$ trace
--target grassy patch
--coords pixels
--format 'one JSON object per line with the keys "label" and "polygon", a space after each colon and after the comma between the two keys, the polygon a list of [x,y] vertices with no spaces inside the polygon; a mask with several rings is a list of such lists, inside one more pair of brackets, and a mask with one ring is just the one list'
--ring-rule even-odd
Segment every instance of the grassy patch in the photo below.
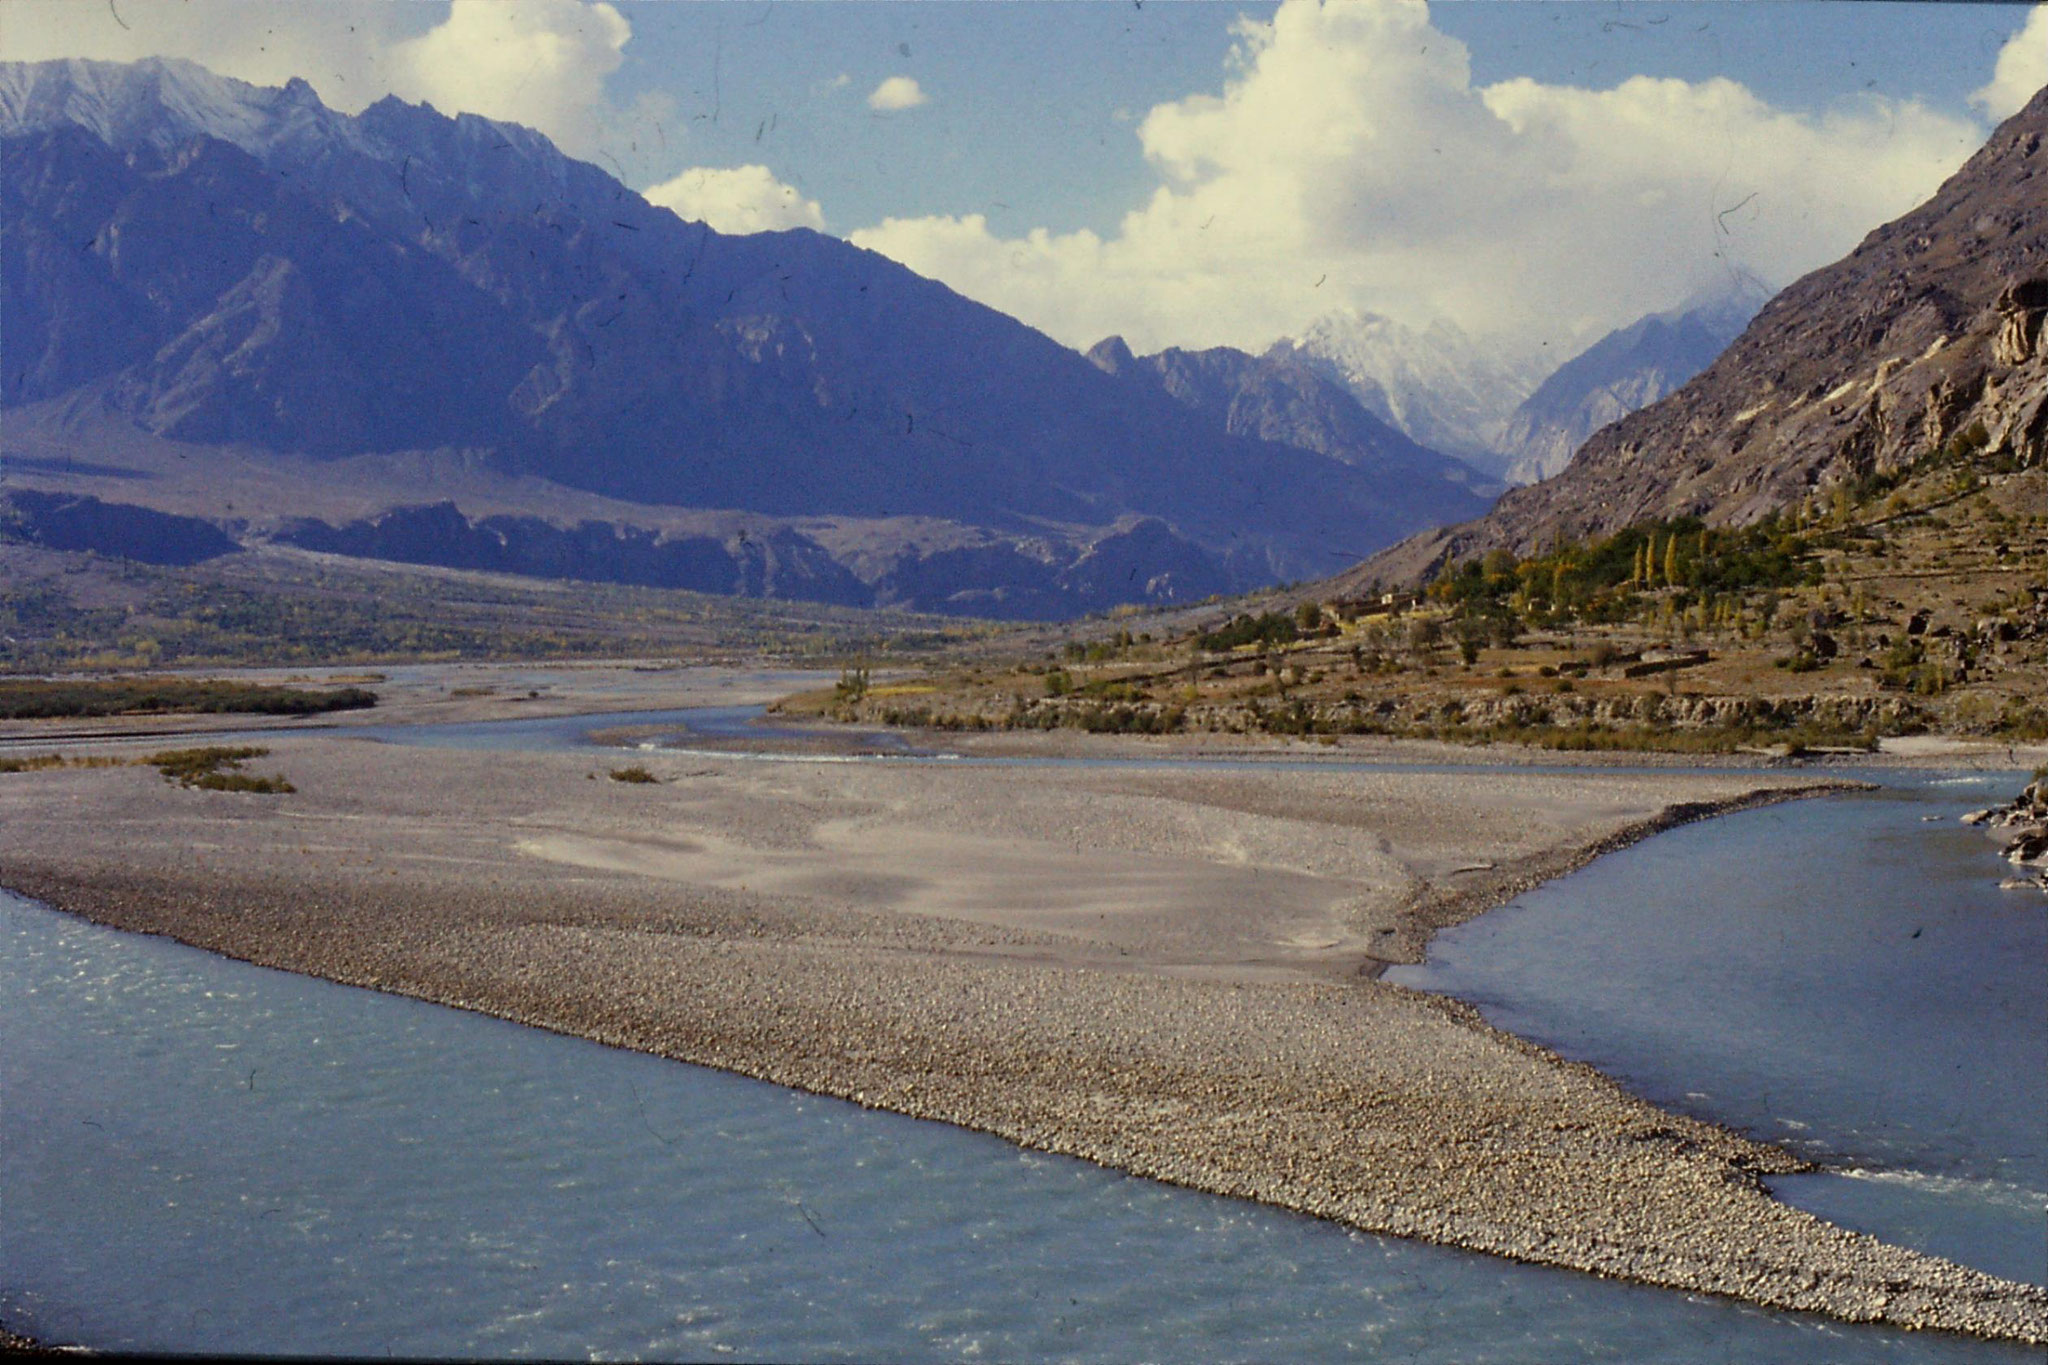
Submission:
{"label": "grassy patch", "polygon": [[110,757],[70,757],[57,752],[17,758],[0,758],[0,775],[66,768],[99,768],[128,766],[129,760]]}
{"label": "grassy patch", "polygon": [[186,787],[205,790],[279,794],[295,792],[294,786],[281,775],[257,776],[240,771],[245,761],[268,754],[268,749],[250,746],[210,746],[162,751],[137,759],[102,756],[73,757],[58,753],[0,759],[0,775],[71,768],[155,767],[165,779]]}
{"label": "grassy patch", "polygon": [[609,774],[612,780],[625,783],[640,784],[650,784],[659,782],[659,778],[642,765],[633,765],[627,767],[611,770]]}
{"label": "grassy patch", "polygon": [[186,749],[160,751],[141,760],[144,764],[156,767],[165,779],[186,787],[207,790],[283,794],[296,790],[283,776],[255,776],[240,771],[244,761],[268,754],[268,749],[252,746],[206,746]]}
{"label": "grassy patch", "polygon": [[52,753],[21,758],[0,758],[0,774],[8,774],[47,770],[64,767],[68,764],[64,755]]}

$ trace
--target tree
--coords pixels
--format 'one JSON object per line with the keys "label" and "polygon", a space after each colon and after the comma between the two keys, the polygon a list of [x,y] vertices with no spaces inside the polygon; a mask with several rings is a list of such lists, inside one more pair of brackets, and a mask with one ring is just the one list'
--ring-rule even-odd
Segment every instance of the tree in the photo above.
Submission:
{"label": "tree", "polygon": [[1411,621],[1408,630],[1409,649],[1418,655],[1425,656],[1434,650],[1441,639],[1441,627],[1437,618],[1430,616],[1419,616]]}
{"label": "tree", "polygon": [[1468,618],[1460,623],[1458,634],[1458,649],[1462,663],[1469,667],[1477,663],[1486,634],[1485,622]]}

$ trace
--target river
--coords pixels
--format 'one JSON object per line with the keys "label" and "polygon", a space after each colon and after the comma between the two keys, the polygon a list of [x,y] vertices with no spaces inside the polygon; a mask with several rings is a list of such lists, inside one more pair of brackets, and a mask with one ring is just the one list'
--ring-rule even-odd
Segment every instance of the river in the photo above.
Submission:
{"label": "river", "polygon": [[[1346,1357],[1387,1361],[2025,1361],[2026,1349],[1856,1327],[1353,1232],[1310,1218],[1136,1179],[986,1137],[443,1008],[234,962],[166,941],[113,932],[1,895],[0,1318],[39,1337],[109,1349],[368,1355],[957,1360]],[[1997,891],[1991,846],[1951,816],[1990,791],[1918,776],[1874,796],[1797,803],[1683,828],[1611,857],[1446,935],[1410,980],[1476,1000],[1495,1021],[1597,1063],[1659,1101],[1781,1140],[1856,1173],[1788,1180],[1786,1196],[1840,1221],[2018,1278],[2041,1279],[2048,1022],[2039,970],[2048,941],[2042,904]]]}

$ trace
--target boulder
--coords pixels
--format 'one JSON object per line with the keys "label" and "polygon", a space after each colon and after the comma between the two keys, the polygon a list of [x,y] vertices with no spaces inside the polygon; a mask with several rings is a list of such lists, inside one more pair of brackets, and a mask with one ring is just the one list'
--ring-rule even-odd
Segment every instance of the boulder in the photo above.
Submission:
{"label": "boulder", "polygon": [[2048,866],[2048,828],[2036,826],[2028,828],[2005,846],[2004,855],[2008,861],[2016,865],[2031,866]]}

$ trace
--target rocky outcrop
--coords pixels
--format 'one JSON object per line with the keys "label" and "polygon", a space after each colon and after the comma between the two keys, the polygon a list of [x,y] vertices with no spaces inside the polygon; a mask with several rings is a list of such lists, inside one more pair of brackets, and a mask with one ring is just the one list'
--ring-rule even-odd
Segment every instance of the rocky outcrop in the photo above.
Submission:
{"label": "rocky outcrop", "polygon": [[892,552],[860,553],[844,542],[862,528],[817,526],[811,534],[788,522],[760,517],[715,533],[674,531],[590,518],[564,526],[537,516],[467,516],[453,500],[402,507],[338,525],[308,518],[289,520],[269,534],[272,543],[350,557],[530,576],[682,589],[698,592],[1013,619],[1064,619],[1131,601],[1166,604],[1195,601],[1224,590],[1229,576],[1215,558],[1156,518],[1126,518],[1096,533],[1077,537],[955,528],[932,544],[909,538]]}
{"label": "rocky outcrop", "polygon": [[2027,466],[2048,460],[2048,349],[2041,342],[2044,291],[2048,293],[2048,200],[2044,200],[2048,90],[2009,120],[1925,205],[1871,233],[1849,256],[1794,283],[1774,298],[1718,360],[1673,395],[1594,434],[1562,475],[1511,493],[1480,521],[1418,538],[1374,557],[1346,581],[1413,581],[1445,562],[1501,547],[1520,553],[1557,540],[1603,535],[1647,519],[1696,516],[1716,525],[1740,525],[1865,476],[1899,470],[1933,454],[1965,452]]}
{"label": "rocky outcrop", "polygon": [[1986,827],[1999,841],[2002,855],[2017,871],[2000,884],[2007,889],[2031,888],[2048,892],[2048,779],[2037,779],[2026,787],[2019,796],[2009,803],[1973,812],[1963,817],[1964,823]]}
{"label": "rocky outcrop", "polygon": [[1121,337],[1112,336],[1088,351],[1088,359],[1104,372],[1159,389],[1183,406],[1213,418],[1231,433],[1316,452],[1382,476],[1402,476],[1421,482],[1446,482],[1467,488],[1488,482],[1468,465],[1417,443],[1363,406],[1347,387],[1284,346],[1259,356],[1225,346],[1195,352],[1174,347],[1146,357],[1135,357]]}
{"label": "rocky outcrop", "polygon": [[1088,359],[1146,401],[1163,396],[1232,435],[1327,456],[1370,478],[1381,492],[1380,520],[1357,526],[1357,538],[1379,539],[1386,524],[1438,517],[1451,506],[1465,505],[1478,512],[1504,486],[1461,461],[1419,444],[1363,406],[1346,386],[1283,346],[1257,356],[1227,346],[1198,351],[1171,348],[1142,358],[1133,355],[1122,338],[1112,336],[1088,351]]}
{"label": "rocky outcrop", "polygon": [[158,565],[191,565],[241,551],[240,543],[213,523],[197,518],[172,515],[139,506],[105,502],[97,498],[19,489],[0,494],[0,538],[12,538],[55,550],[93,553]]}
{"label": "rocky outcrop", "polygon": [[981,528],[931,544],[910,545],[883,555],[849,559],[873,590],[877,605],[1006,619],[1054,620],[1106,609],[1126,601],[1185,604],[1224,591],[1230,574],[1218,559],[1155,518],[1129,518],[1077,542],[1054,536],[1001,534]]}
{"label": "rocky outcrop", "polygon": [[711,593],[869,606],[872,592],[815,542],[782,526],[720,538],[707,535],[672,536],[640,527],[587,520],[564,528],[535,517],[490,516],[471,521],[451,501],[431,505],[401,508],[337,527],[315,520],[295,521],[274,532],[273,541],[296,547],[356,557],[554,578],[684,589]]}
{"label": "rocky outcrop", "polygon": [[2034,358],[2039,348],[2044,317],[2048,317],[2048,279],[2031,279],[2010,285],[2000,296],[1996,304],[2001,323],[1994,346],[1994,363],[2010,367],[2019,366]]}

